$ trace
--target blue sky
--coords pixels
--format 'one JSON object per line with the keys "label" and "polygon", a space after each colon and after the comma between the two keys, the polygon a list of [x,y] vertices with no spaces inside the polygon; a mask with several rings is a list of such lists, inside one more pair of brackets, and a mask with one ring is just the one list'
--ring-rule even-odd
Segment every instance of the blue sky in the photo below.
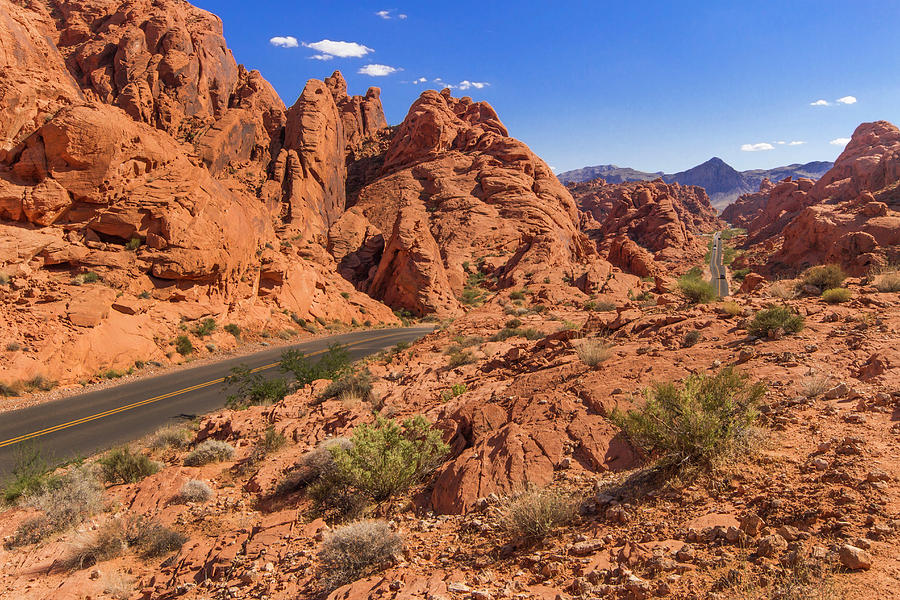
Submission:
{"label": "blue sky", "polygon": [[[608,162],[645,170],[680,171],[717,155],[739,169],[764,168],[795,162],[834,159],[858,123],[880,119],[900,123],[900,52],[896,43],[900,23],[900,3],[893,0],[738,1],[609,1],[485,0],[423,1],[405,4],[348,0],[270,0],[263,2],[197,0],[196,4],[219,15],[224,21],[226,39],[238,62],[263,73],[289,107],[308,79],[328,76],[334,69],[342,70],[351,93],[364,93],[369,85],[380,86],[388,122],[398,124],[422,89],[456,85],[453,93],[491,102],[510,131],[560,171]],[[828,105],[810,105],[823,99]]]}

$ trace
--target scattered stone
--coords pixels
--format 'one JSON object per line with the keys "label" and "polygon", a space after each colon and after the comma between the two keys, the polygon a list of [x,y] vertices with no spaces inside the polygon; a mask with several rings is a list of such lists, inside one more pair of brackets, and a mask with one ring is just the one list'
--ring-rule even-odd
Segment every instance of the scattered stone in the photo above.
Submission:
{"label": "scattered stone", "polygon": [[863,549],[847,544],[840,546],[839,555],[841,564],[847,568],[853,570],[867,570],[871,568],[872,564],[872,559],[870,554]]}

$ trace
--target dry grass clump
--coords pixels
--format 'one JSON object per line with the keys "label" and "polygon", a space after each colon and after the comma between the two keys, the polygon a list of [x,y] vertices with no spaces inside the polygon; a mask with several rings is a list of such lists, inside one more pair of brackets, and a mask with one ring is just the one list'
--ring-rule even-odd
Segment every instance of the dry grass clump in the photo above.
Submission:
{"label": "dry grass clump", "polygon": [[576,518],[578,502],[572,495],[557,490],[543,489],[531,489],[508,499],[503,507],[502,528],[512,539],[528,542],[536,542],[544,539],[557,529],[570,523]]}
{"label": "dry grass clump", "polygon": [[609,343],[604,340],[592,339],[585,339],[576,345],[576,352],[579,358],[582,362],[590,367],[594,367],[606,361],[612,356],[613,352]]}
{"label": "dry grass clump", "polygon": [[161,465],[143,454],[134,453],[127,447],[112,450],[98,461],[104,480],[109,483],[135,483],[159,471]]}
{"label": "dry grass clump", "polygon": [[875,283],[875,287],[879,292],[888,293],[893,293],[900,292],[900,271],[895,270],[886,272],[879,275]]}
{"label": "dry grass clump", "polygon": [[807,398],[814,398],[821,395],[828,390],[831,383],[829,376],[819,375],[808,378],[800,384],[801,394]]}
{"label": "dry grass clump", "polygon": [[319,555],[326,589],[333,589],[357,580],[365,576],[379,571],[390,565],[403,551],[403,541],[400,535],[392,530],[387,522],[382,520],[361,520],[333,530],[325,537]]}
{"label": "dry grass clump", "polygon": [[320,478],[327,478],[329,473],[334,471],[334,451],[339,449],[346,450],[353,446],[350,438],[340,437],[323,440],[319,445],[302,456],[295,466],[278,484],[276,488],[276,494],[285,494],[293,492]]}
{"label": "dry grass clump", "polygon": [[851,290],[844,288],[831,288],[823,292],[821,297],[826,303],[833,304],[837,304],[846,302],[850,300],[852,296]]}
{"label": "dry grass clump", "polygon": [[188,480],[181,488],[178,495],[178,501],[185,503],[190,502],[201,503],[209,501],[213,496],[213,491],[208,484],[200,480]]}
{"label": "dry grass clump", "polygon": [[153,521],[146,523],[141,518],[131,524],[128,540],[129,545],[137,550],[142,558],[155,558],[169,553],[178,551],[188,539],[187,535],[164,526],[160,523]]}
{"label": "dry grass clump", "polygon": [[150,440],[150,448],[157,450],[164,450],[169,448],[182,449],[186,447],[191,432],[188,428],[181,426],[174,425],[164,427],[157,431]]}
{"label": "dry grass clump", "polygon": [[86,568],[121,555],[126,547],[126,540],[125,529],[119,520],[110,520],[95,532],[80,536],[70,547],[62,559],[62,566],[67,569],[74,570]]}
{"label": "dry grass clump", "polygon": [[135,588],[135,583],[134,579],[124,573],[116,571],[105,575],[103,582],[103,592],[115,600],[128,600],[134,592]]}
{"label": "dry grass clump", "polygon": [[230,459],[233,455],[235,449],[229,444],[222,441],[209,439],[202,442],[184,458],[184,462],[185,466],[200,466],[215,462],[219,462]]}
{"label": "dry grass clump", "polygon": [[738,303],[731,301],[723,302],[722,309],[727,315],[732,317],[739,316],[744,313],[742,307]]}
{"label": "dry grass clump", "polygon": [[798,294],[797,295],[796,287],[784,281],[778,281],[769,286],[768,291],[769,295],[772,297],[784,300],[796,298]]}

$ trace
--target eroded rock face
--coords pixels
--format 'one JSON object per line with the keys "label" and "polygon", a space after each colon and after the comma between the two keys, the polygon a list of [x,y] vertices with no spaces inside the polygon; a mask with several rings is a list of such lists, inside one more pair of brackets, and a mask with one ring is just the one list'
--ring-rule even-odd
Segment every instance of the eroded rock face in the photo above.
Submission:
{"label": "eroded rock face", "polygon": [[[587,238],[578,229],[578,214],[571,197],[546,164],[520,142],[510,137],[491,106],[466,98],[458,99],[445,92],[426,91],[412,106],[406,118],[394,134],[385,156],[380,178],[361,189],[354,210],[352,228],[339,222],[333,232],[376,230],[386,235],[383,255],[376,264],[363,262],[378,253],[358,251],[363,247],[347,247],[345,255],[354,254],[354,284],[393,305],[419,314],[459,310],[458,300],[474,264],[485,265],[504,287],[546,277],[556,281],[579,275],[592,263],[600,260]],[[346,247],[347,237],[334,232],[333,238]]]}
{"label": "eroded rock face", "polygon": [[860,124],[832,169],[818,181],[786,179],[772,187],[767,186],[755,194],[743,196],[723,213],[723,217],[738,226],[747,227],[749,234],[748,243],[761,265],[772,271],[796,271],[815,264],[838,263],[851,273],[859,275],[873,267],[897,259],[900,240],[900,203],[896,195],[896,185],[900,178],[900,129],[885,121]]}
{"label": "eroded rock face", "polygon": [[721,224],[704,190],[699,187],[665,183],[661,180],[610,184],[600,179],[568,186],[579,208],[587,216],[583,226],[613,264],[631,273],[642,276],[655,275],[675,265],[693,264],[705,251],[705,241],[698,236],[719,228]]}

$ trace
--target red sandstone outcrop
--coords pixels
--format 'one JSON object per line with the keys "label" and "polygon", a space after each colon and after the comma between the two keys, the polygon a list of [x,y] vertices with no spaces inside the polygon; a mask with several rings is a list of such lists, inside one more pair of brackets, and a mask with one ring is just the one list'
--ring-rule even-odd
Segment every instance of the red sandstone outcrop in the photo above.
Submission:
{"label": "red sandstone outcrop", "polygon": [[[468,276],[466,266],[480,264],[503,285],[521,285],[548,277],[557,283],[567,276],[578,275],[600,259],[585,236],[578,229],[578,215],[573,200],[546,164],[522,143],[510,137],[494,111],[487,103],[455,98],[447,90],[423,92],[393,136],[381,170],[381,177],[360,190],[353,211],[330,230],[331,246],[341,248],[342,257],[352,257],[342,270],[354,273],[356,285],[395,306],[418,314],[455,311]],[[378,263],[368,243],[383,235],[384,249]]]}
{"label": "red sandstone outcrop", "polygon": [[599,179],[569,186],[579,208],[586,216],[582,226],[614,265],[640,276],[649,276],[673,267],[694,264],[706,252],[706,243],[699,234],[713,231],[722,226],[704,190],[699,187],[665,183],[661,180],[611,184]]}
{"label": "red sandstone outcrop", "polygon": [[735,225],[748,228],[748,244],[761,267],[776,271],[795,271],[815,264],[838,263],[854,274],[861,274],[873,267],[897,260],[900,255],[900,214],[896,191],[900,176],[900,130],[887,121],[860,124],[832,169],[816,182],[804,179],[794,181],[787,179],[758,193],[743,196],[723,213],[723,218]]}

